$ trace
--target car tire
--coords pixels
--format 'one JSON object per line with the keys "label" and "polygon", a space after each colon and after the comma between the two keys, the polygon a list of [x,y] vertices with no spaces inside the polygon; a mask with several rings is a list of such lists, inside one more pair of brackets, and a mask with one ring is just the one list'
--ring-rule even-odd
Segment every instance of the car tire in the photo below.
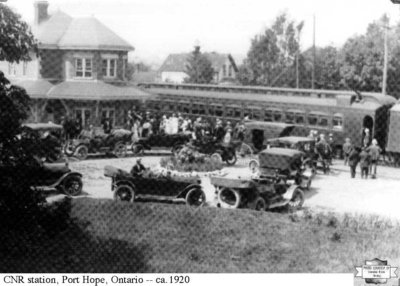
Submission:
{"label": "car tire", "polygon": [[133,203],[135,199],[135,191],[132,187],[127,184],[122,184],[118,186],[114,192],[114,200],[119,201],[125,201],[131,203]]}
{"label": "car tire", "polygon": [[304,195],[304,193],[298,186],[293,193],[292,197],[288,203],[288,206],[290,211],[294,211],[299,209],[303,206],[305,198]]}
{"label": "car tire", "polygon": [[265,200],[262,197],[258,196],[255,200],[251,201],[248,205],[249,208],[258,211],[265,211],[267,208],[267,204]]}
{"label": "car tire", "polygon": [[120,142],[118,143],[117,143],[114,149],[114,154],[116,157],[121,158],[126,157],[127,153],[127,149],[125,144],[121,142]]}
{"label": "car tire", "polygon": [[229,160],[227,157],[225,161],[227,165],[232,166],[237,162],[237,157],[235,153],[234,153],[230,155],[232,156],[231,157]]}
{"label": "car tire", "polygon": [[259,164],[258,160],[252,159],[249,163],[249,169],[250,169],[252,173],[257,173],[259,170]]}
{"label": "car tire", "polygon": [[218,201],[221,207],[224,208],[231,209],[235,209],[239,208],[241,201],[241,195],[239,191],[235,189],[227,188],[223,188],[219,190],[218,195]]}
{"label": "car tire", "polygon": [[186,195],[186,201],[187,205],[195,207],[199,207],[203,205],[205,203],[206,197],[204,191],[200,188],[191,188]]}
{"label": "car tire", "polygon": [[84,145],[81,145],[77,147],[74,153],[75,157],[79,159],[80,160],[85,160],[87,158],[88,154],[88,147]]}
{"label": "car tire", "polygon": [[63,192],[68,196],[77,196],[81,194],[83,185],[81,177],[77,176],[68,176],[63,180],[62,185]]}
{"label": "car tire", "polygon": [[143,155],[144,151],[144,147],[140,144],[137,144],[133,143],[131,147],[131,151],[132,151],[134,155]]}

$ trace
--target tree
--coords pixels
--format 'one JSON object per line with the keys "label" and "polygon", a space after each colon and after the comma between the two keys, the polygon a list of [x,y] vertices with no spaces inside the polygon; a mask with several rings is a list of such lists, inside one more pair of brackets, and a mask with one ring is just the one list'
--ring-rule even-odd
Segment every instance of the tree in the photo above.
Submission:
{"label": "tree", "polygon": [[207,84],[212,82],[214,77],[214,70],[211,61],[204,55],[200,51],[200,47],[197,46],[190,56],[187,61],[186,70],[187,75],[188,73],[188,78],[184,79],[186,83],[190,83]]}
{"label": "tree", "polygon": [[263,34],[255,36],[252,40],[250,49],[248,52],[246,61],[243,67],[239,69],[238,80],[245,84],[250,84],[272,86],[295,86],[296,81],[295,74],[296,65],[295,64],[296,55],[299,49],[298,36],[303,27],[303,23],[296,23],[288,18],[288,14],[284,13],[278,16],[271,27],[267,28]]}

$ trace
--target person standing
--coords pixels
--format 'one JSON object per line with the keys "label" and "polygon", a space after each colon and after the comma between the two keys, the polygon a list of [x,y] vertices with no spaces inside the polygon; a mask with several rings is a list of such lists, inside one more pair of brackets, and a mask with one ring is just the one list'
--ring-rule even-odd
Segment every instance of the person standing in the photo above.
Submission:
{"label": "person standing", "polygon": [[381,151],[381,149],[378,144],[376,139],[374,139],[373,138],[372,143],[367,149],[367,150],[370,155],[371,159],[370,170],[371,178],[375,179],[376,177],[377,170],[377,166],[379,158]]}
{"label": "person standing", "polygon": [[361,152],[359,156],[360,158],[361,177],[367,179],[370,165],[370,155],[367,151],[366,147],[363,147]]}
{"label": "person standing", "polygon": [[225,135],[225,131],[222,125],[222,123],[218,118],[217,120],[215,130],[215,131],[214,135],[216,139],[218,142],[222,142],[223,139]]}
{"label": "person standing", "polygon": [[349,161],[349,158],[350,154],[354,147],[352,143],[350,138],[346,138],[342,148],[344,157],[344,165],[347,165]]}
{"label": "person standing", "polygon": [[350,168],[351,178],[355,178],[356,172],[356,168],[358,163],[360,159],[359,151],[359,147],[354,147],[350,153],[349,158],[349,164]]}

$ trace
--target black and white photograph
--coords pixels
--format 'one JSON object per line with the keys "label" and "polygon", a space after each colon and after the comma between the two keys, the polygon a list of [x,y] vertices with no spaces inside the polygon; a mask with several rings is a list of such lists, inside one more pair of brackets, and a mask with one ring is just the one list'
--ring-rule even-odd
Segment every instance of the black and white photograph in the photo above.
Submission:
{"label": "black and white photograph", "polygon": [[[137,276],[110,276],[104,280],[83,276],[60,276],[52,279],[44,274],[114,273],[185,273],[189,275],[165,277],[164,284],[190,284],[190,273],[311,274],[349,274],[353,285],[377,284],[400,285],[397,269],[400,264],[400,91],[400,0],[283,0],[279,1],[257,0],[0,0],[0,261],[1,285],[26,283],[111,285],[142,284]],[[4,275],[8,273],[43,274],[38,278]]]}

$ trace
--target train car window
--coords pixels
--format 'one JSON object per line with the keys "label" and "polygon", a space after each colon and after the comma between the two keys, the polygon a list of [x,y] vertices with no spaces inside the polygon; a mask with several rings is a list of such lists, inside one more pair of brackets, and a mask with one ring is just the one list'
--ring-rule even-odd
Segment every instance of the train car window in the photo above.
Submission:
{"label": "train car window", "polygon": [[294,117],[295,119],[294,113],[290,112],[288,112],[285,114],[286,118],[285,122],[288,123],[293,123],[294,121]]}
{"label": "train car window", "polygon": [[269,122],[273,121],[273,116],[271,111],[270,110],[266,110],[264,114],[264,121]]}
{"label": "train car window", "polygon": [[189,104],[184,104],[183,107],[183,112],[188,114],[189,112],[190,114],[189,109]]}
{"label": "train car window", "polygon": [[253,119],[256,120],[260,120],[261,118],[261,113],[260,115],[261,111],[259,110],[254,110],[253,113]]}
{"label": "train car window", "polygon": [[213,107],[209,107],[208,112],[209,115],[214,116],[215,112],[214,113],[214,108]]}
{"label": "train car window", "polygon": [[311,125],[315,125],[313,126],[317,125],[318,122],[318,118],[315,116],[310,115],[309,117],[308,115],[308,124]]}
{"label": "train car window", "polygon": [[234,109],[230,108],[227,108],[226,111],[226,116],[229,117],[234,117]]}
{"label": "train car window", "polygon": [[283,117],[281,112],[277,111],[276,110],[273,114],[273,117],[274,121],[279,122],[282,120],[282,116]]}
{"label": "train car window", "polygon": [[199,114],[201,115],[205,115],[206,113],[205,106],[203,105],[199,105]]}
{"label": "train car window", "polygon": [[221,107],[217,107],[215,110],[215,115],[219,117],[222,117],[223,115],[223,109]]}
{"label": "train car window", "polygon": [[317,125],[325,127],[329,125],[329,121],[328,118],[324,117],[321,117],[319,121],[319,124]]}
{"label": "train car window", "polygon": [[241,109],[237,108],[235,110],[234,117],[237,118],[241,118]]}
{"label": "train car window", "polygon": [[338,114],[335,114],[333,118],[333,128],[336,129],[340,130],[343,129],[343,119],[342,115]]}
{"label": "train car window", "polygon": [[304,124],[305,120],[304,121],[304,116],[300,114],[296,114],[295,119],[295,123],[298,124]]}
{"label": "train car window", "polygon": [[193,104],[192,107],[192,114],[199,114],[198,105],[197,104]]}

